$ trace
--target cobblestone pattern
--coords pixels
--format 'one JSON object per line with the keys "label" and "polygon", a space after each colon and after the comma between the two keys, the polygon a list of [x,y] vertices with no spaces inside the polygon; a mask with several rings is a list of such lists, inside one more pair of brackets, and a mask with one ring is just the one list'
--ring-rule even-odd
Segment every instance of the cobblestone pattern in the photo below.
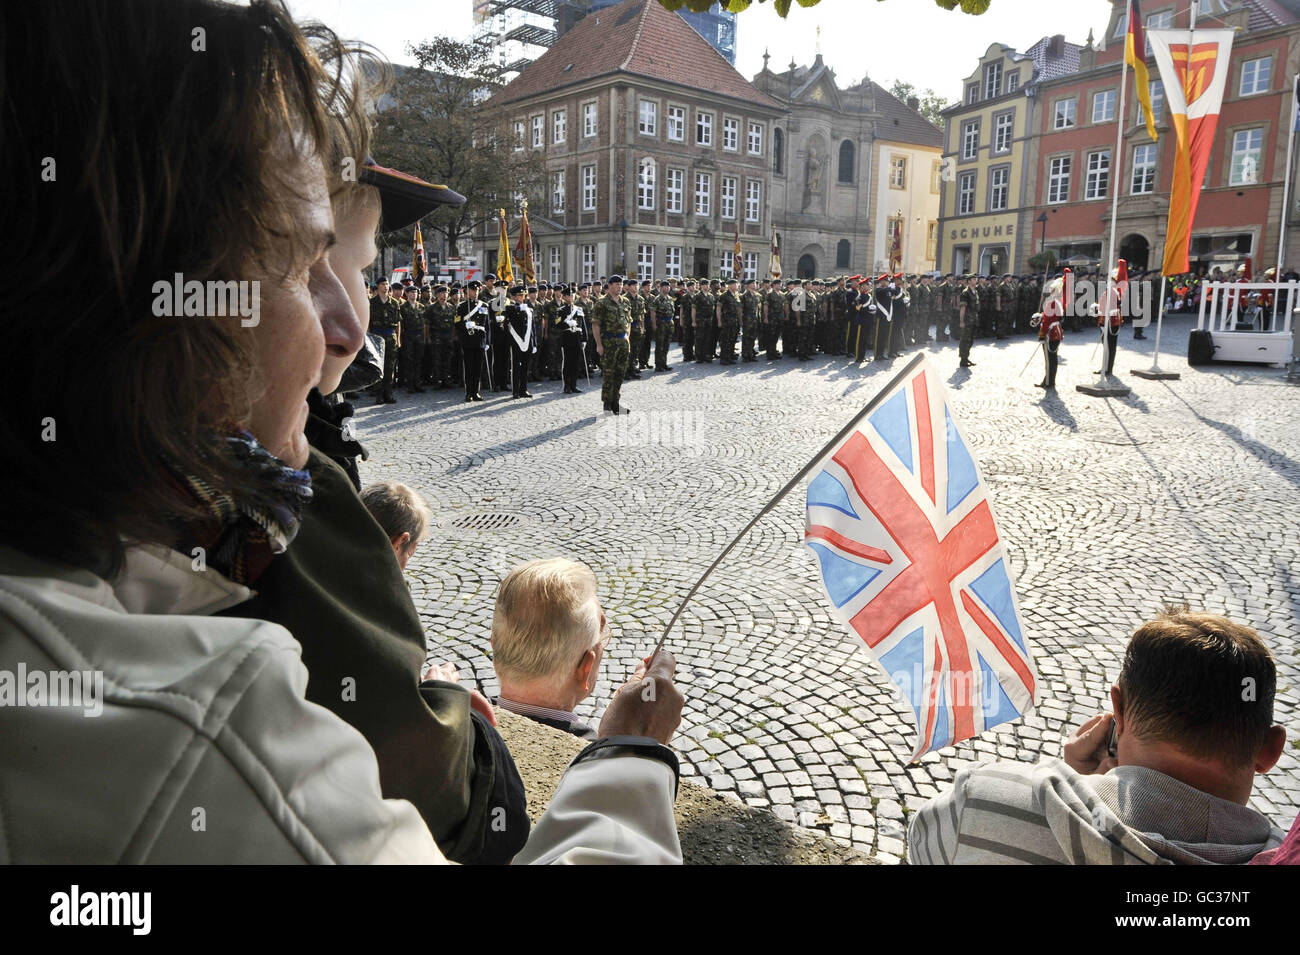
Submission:
{"label": "cobblestone pattern", "polygon": [[[1042,368],[1029,339],[975,345],[975,369],[958,370],[954,344],[929,346],[979,460],[1010,557],[1026,629],[1042,681],[1044,701],[1034,716],[906,766],[909,712],[864,648],[832,620],[803,537],[803,488],[794,491],[755,527],[695,596],[669,640],[688,705],[677,741],[685,774],[703,778],[715,789],[894,861],[903,857],[906,816],[973,761],[1059,756],[1062,734],[1107,705],[1128,633],[1167,601],[1182,602],[1249,622],[1265,634],[1281,665],[1276,717],[1297,741],[1297,639],[1300,635],[1300,388],[1284,385],[1282,372],[1257,366],[1186,367],[1187,320],[1174,319],[1165,329],[1163,368],[1184,373],[1181,382],[1147,382],[1125,372],[1150,366],[1152,340],[1135,344],[1125,329],[1116,368],[1134,392],[1126,399],[1090,399],[1072,388],[1092,378],[1094,338],[1068,336],[1056,396],[1033,388]],[[482,404],[461,404],[450,390],[360,411],[356,423],[371,454],[363,480],[403,479],[425,493],[440,521],[408,567],[412,590],[430,639],[430,659],[453,661],[489,695],[497,689],[488,653],[495,585],[509,568],[529,558],[575,556],[593,566],[615,633],[597,692],[579,711],[594,718],[662,630],[681,596],[736,532],[902,364],[853,366],[834,358],[720,366],[684,364],[674,346],[673,369],[624,386],[623,401],[635,411],[615,425],[601,415],[596,377],[581,396],[564,396],[558,384],[532,384],[536,398],[517,401],[493,394]],[[1253,804],[1287,829],[1300,806],[1300,748],[1291,741],[1278,767],[1258,782]],[[506,514],[518,520],[484,531],[448,525],[474,514]]]}

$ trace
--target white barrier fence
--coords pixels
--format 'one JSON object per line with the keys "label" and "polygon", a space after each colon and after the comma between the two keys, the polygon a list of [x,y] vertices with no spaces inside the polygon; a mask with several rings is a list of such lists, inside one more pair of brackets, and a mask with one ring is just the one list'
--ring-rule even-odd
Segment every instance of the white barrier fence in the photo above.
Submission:
{"label": "white barrier fence", "polygon": [[1281,366],[1291,357],[1293,312],[1300,303],[1300,282],[1270,283],[1212,282],[1203,284],[1197,328],[1210,332],[1215,347],[1214,360],[1258,362]]}

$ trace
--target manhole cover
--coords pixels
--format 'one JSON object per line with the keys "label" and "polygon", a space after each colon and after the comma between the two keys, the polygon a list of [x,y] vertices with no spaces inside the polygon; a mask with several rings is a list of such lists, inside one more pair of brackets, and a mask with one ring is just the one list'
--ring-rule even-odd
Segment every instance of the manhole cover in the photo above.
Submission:
{"label": "manhole cover", "polygon": [[450,520],[444,526],[466,529],[490,531],[496,531],[514,527],[524,522],[520,516],[514,514],[495,512],[489,512],[464,515]]}

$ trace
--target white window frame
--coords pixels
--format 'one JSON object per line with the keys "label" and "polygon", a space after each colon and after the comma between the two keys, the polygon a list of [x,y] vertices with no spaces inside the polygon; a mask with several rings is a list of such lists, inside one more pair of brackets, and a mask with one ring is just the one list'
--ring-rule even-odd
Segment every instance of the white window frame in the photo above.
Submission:
{"label": "white window frame", "polygon": [[[1020,76],[1019,69],[1008,71],[1005,78],[1005,92],[1009,94],[1019,89]],[[934,255],[929,257],[933,259]]]}
{"label": "white window frame", "polygon": [[560,145],[565,143],[567,138],[567,109],[560,109],[552,112],[552,145]]}
{"label": "white window frame", "polygon": [[735,220],[737,213],[738,177],[722,176],[720,180],[720,214],[722,219]]}
{"label": "white window frame", "polygon": [[[1154,118],[1157,123],[1163,121],[1166,100],[1165,98],[1163,82],[1157,78],[1152,78],[1149,83],[1149,96]],[[1141,124],[1145,122],[1142,106],[1140,100],[1136,104],[1136,123]]]}
{"label": "white window frame", "polygon": [[666,169],[665,196],[666,202],[665,211],[670,213],[681,214],[683,210],[684,184],[685,170],[681,168],[674,168],[670,167]]}
{"label": "white window frame", "polygon": [[1077,97],[1066,97],[1053,102],[1053,130],[1077,128]]}
{"label": "white window frame", "polygon": [[[993,142],[993,154],[1002,155],[1011,152],[1014,139],[1015,112],[1000,113],[995,118],[995,128]],[[1005,133],[1005,146],[1003,144]]]}
{"label": "white window frame", "polygon": [[637,258],[638,280],[654,279],[655,248],[654,244],[638,244],[637,251]]}
{"label": "white window frame", "polygon": [[527,142],[527,125],[525,121],[521,120],[514,121],[515,142],[514,151],[523,151]]}
{"label": "white window frame", "polygon": [[[1110,122],[1115,119],[1117,97],[1117,91],[1113,89],[1095,91],[1092,100],[1092,124],[1102,124]],[[1099,107],[1103,109],[1099,119]]]}
{"label": "white window frame", "polygon": [[544,125],[545,119],[544,114],[538,114],[531,117],[531,148],[537,149],[542,148],[544,140]]}
{"label": "white window frame", "polygon": [[977,118],[963,123],[961,128],[962,146],[961,157],[963,161],[973,160],[978,157],[981,121]]}
{"label": "white window frame", "polygon": [[1048,169],[1048,187],[1047,200],[1048,204],[1061,204],[1069,201],[1072,172],[1072,156],[1057,156],[1049,158]]}
{"label": "white window frame", "polygon": [[742,279],[746,281],[758,278],[758,259],[759,257],[757,252],[743,252],[743,266]]}
{"label": "white window frame", "polygon": [[583,116],[583,138],[591,138],[598,135],[598,103],[593,101],[582,104]]}
{"label": "white window frame", "polygon": [[686,106],[670,105],[667,108],[666,124],[666,135],[668,140],[674,142],[685,142]]}
{"label": "white window frame", "polygon": [[956,195],[957,209],[957,215],[969,215],[975,212],[975,193],[977,182],[977,174],[975,170],[970,170],[958,174]]}
{"label": "white window frame", "polygon": [[740,120],[736,117],[724,116],[722,127],[722,148],[727,151],[735,152],[739,151],[739,134]]}
{"label": "white window frame", "polygon": [[735,277],[734,264],[734,251],[725,249],[720,252],[720,273],[724,276],[731,277]]}
{"label": "white window frame", "polygon": [[907,190],[908,156],[893,154],[890,158],[889,185],[890,189]]}
{"label": "white window frame", "polygon": [[566,189],[566,169],[560,169],[552,172],[550,177],[551,183],[551,209],[553,214],[562,215],[565,211]]}
{"label": "white window frame", "polygon": [[981,85],[978,81],[967,85],[965,103],[967,105],[971,105],[978,102]]}
{"label": "white window frame", "polygon": [[696,215],[711,217],[712,213],[711,193],[712,189],[712,173],[697,171],[695,175],[694,210]]}
{"label": "white window frame", "polygon": [[595,212],[597,204],[597,164],[586,164],[581,167],[581,187],[582,191],[581,202],[581,212]]}
{"label": "white window frame", "polygon": [[643,157],[637,164],[637,209],[644,211],[653,211],[656,207],[657,164],[652,157]]}
{"label": "white window frame", "polygon": [[713,147],[713,129],[714,113],[707,111],[697,110],[696,117],[695,145],[705,147]]}
{"label": "white window frame", "polygon": [[763,126],[761,123],[749,122],[747,130],[747,151],[750,156],[763,156]]}
{"label": "white window frame", "polygon": [[581,282],[592,282],[597,279],[596,268],[596,248],[594,244],[580,246]]}
{"label": "white window frame", "polygon": [[747,179],[745,189],[745,221],[751,223],[759,223],[761,219],[761,193],[762,181],[755,179]]}
{"label": "white window frame", "polygon": [[[1232,147],[1229,171],[1229,186],[1258,185],[1262,178],[1262,163],[1264,144],[1264,127],[1255,127],[1234,131],[1232,137]],[[1244,171],[1239,164],[1239,158],[1252,153],[1255,157],[1255,181],[1251,183],[1245,181],[1242,175]],[[1258,146],[1251,148],[1249,139],[1254,136],[1258,136]],[[1240,146],[1244,141],[1245,147]]]}
{"label": "white window frame", "polygon": [[[1130,195],[1146,195],[1154,192],[1157,169],[1157,148],[1155,144],[1142,144],[1134,147],[1131,169],[1130,190]],[[1140,160],[1139,156],[1148,157]]]}
{"label": "white window frame", "polygon": [[1111,149],[1093,151],[1088,153],[1085,169],[1085,180],[1084,201],[1090,201],[1100,200],[1108,197],[1111,174],[1112,160]]}
{"label": "white window frame", "polygon": [[983,87],[984,99],[994,99],[999,97],[1002,92],[1003,64],[1000,60],[984,66]]}
{"label": "white window frame", "polygon": [[1010,166],[1002,165],[990,167],[990,186],[988,212],[1006,211],[1009,204]]}
{"label": "white window frame", "polygon": [[638,101],[638,135],[653,137],[657,137],[657,114],[658,105],[657,101],[643,99]]}
{"label": "white window frame", "polygon": [[557,245],[553,245],[550,249],[549,256],[549,281],[554,284],[561,282],[561,247]]}
{"label": "white window frame", "polygon": [[[1241,66],[1238,95],[1242,97],[1253,96],[1269,92],[1272,84],[1271,72],[1272,56],[1265,56],[1245,60]],[[1265,74],[1260,87],[1260,64],[1263,64]],[[1249,89],[1247,84],[1248,74],[1250,78],[1250,84]]]}
{"label": "white window frame", "polygon": [[682,277],[682,247],[676,246],[669,246],[665,248],[665,266],[664,276],[670,278],[678,278]]}

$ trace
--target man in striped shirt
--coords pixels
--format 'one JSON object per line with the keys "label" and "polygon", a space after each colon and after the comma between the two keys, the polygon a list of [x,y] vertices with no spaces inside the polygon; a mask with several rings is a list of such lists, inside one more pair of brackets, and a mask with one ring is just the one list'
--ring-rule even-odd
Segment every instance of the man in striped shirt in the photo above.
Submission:
{"label": "man in striped shirt", "polygon": [[1276,665],[1256,631],[1220,616],[1183,610],[1167,612],[1137,629],[1129,644],[1120,677],[1110,691],[1113,711],[1090,718],[1065,743],[1063,757],[1034,764],[998,763],[959,771],[950,790],[934,798],[914,815],[908,831],[908,858],[912,864],[1244,864],[1260,851],[1278,846],[1284,835],[1263,815],[1247,806],[1255,774],[1269,771],[1282,754],[1286,731],[1272,722]]}

